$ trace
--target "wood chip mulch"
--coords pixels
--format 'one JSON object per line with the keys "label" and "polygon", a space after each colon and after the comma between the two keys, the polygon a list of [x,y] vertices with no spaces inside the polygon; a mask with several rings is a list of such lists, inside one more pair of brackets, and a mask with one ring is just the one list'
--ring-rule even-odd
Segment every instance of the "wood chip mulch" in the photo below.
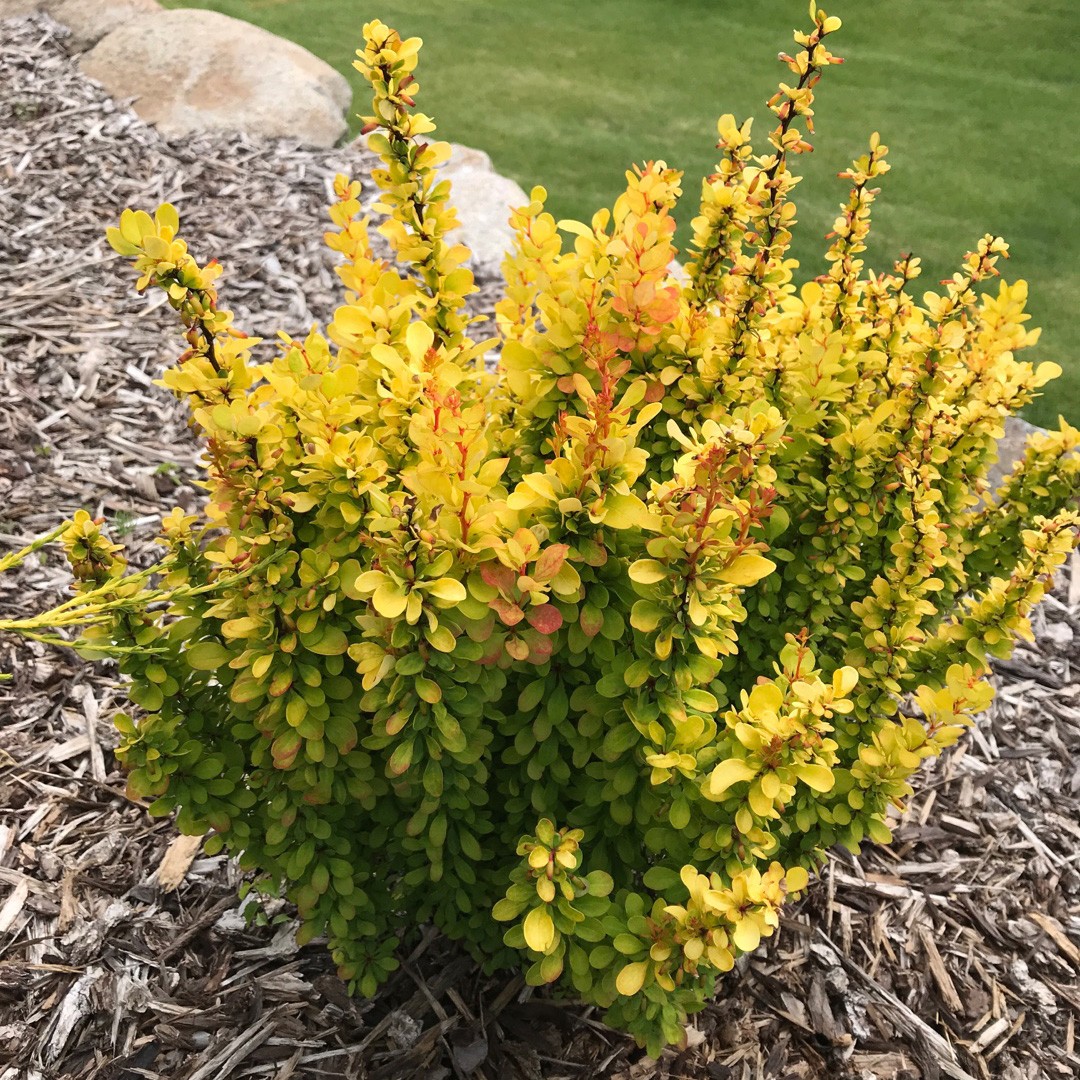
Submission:
{"label": "wood chip mulch", "polygon": [[[0,1080],[216,1080],[313,1078],[547,1080],[606,1076],[613,1080],[806,1078],[1031,1080],[1080,1076],[1075,1030],[1080,1001],[1080,572],[1075,561],[1035,616],[1037,642],[998,667],[999,696],[979,727],[927,771],[890,848],[834,856],[806,900],[788,913],[781,935],[722,982],[718,1000],[693,1020],[685,1048],[652,1061],[589,1010],[530,992],[511,974],[485,979],[468,959],[430,931],[409,942],[404,966],[374,1001],[349,1000],[319,944],[296,948],[290,907],[271,904],[259,925],[245,923],[236,894],[240,874],[222,857],[206,857],[124,794],[109,717],[123,702],[109,669],[34,644],[0,641],[0,670],[14,673],[0,692]],[[81,505],[110,519],[140,559],[165,505],[196,505],[196,451],[181,410],[150,381],[178,351],[175,330],[160,300],[135,297],[129,272],[103,245],[102,230],[126,206],[176,202],[195,252],[227,258],[224,292],[241,326],[265,333],[280,325],[298,333],[333,310],[336,280],[318,234],[333,172],[363,174],[367,161],[355,147],[329,152],[229,137],[167,141],[77,73],[57,24],[42,17],[5,23],[0,35],[0,552],[48,529]],[[38,611],[65,593],[67,575],[55,552],[0,580],[0,610],[13,615]]]}

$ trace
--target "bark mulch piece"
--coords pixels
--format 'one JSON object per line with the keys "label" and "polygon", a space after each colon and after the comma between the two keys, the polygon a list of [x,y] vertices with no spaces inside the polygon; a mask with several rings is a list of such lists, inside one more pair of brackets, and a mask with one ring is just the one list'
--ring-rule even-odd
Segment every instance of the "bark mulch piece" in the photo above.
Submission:
{"label": "bark mulch piece", "polygon": [[[685,1048],[652,1061],[588,1009],[530,992],[516,975],[483,976],[467,956],[429,930],[406,944],[404,966],[373,1001],[350,1000],[319,945],[296,948],[291,908],[270,902],[255,923],[243,918],[238,871],[222,857],[208,857],[124,794],[110,718],[123,701],[109,670],[31,643],[0,641],[0,670],[14,673],[0,692],[0,1080],[129,1080],[546,1078],[609,1077],[613,1080],[807,1078],[1032,1080],[1080,1075],[1076,1036],[1080,983],[1080,572],[1075,562],[1035,617],[1036,640],[998,668],[998,698],[980,726],[926,772],[889,848],[835,856],[774,941],[721,982],[718,1000],[693,1019]],[[196,451],[182,410],[151,381],[178,350],[176,333],[159,300],[134,297],[129,271],[107,252],[101,233],[124,206],[176,202],[195,251],[228,257],[224,293],[240,325],[263,334],[282,325],[297,333],[331,313],[337,293],[332,261],[317,236],[331,176],[340,169],[362,176],[369,162],[355,147],[329,152],[235,138],[165,140],[77,73],[55,22],[39,17],[6,23],[0,40],[0,551],[50,528],[80,505],[106,517],[144,559],[163,505],[195,505]],[[11,614],[38,611],[64,594],[68,576],[52,552],[0,579],[0,609]]]}

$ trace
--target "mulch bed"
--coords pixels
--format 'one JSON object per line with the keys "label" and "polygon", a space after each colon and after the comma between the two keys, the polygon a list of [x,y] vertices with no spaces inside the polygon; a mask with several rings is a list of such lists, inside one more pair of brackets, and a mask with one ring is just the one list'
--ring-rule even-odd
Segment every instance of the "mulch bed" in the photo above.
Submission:
{"label": "mulch bed", "polygon": [[[527,990],[515,975],[484,978],[470,960],[431,931],[418,933],[392,982],[372,1001],[349,999],[319,943],[297,949],[290,907],[273,903],[249,926],[236,895],[240,874],[224,857],[205,857],[124,794],[110,717],[124,699],[106,665],[85,666],[73,654],[8,639],[0,641],[0,670],[14,673],[0,699],[0,1079],[205,1080],[316,1078],[580,1078],[828,1078],[1029,1080],[1080,1075],[1075,1033],[1080,1004],[1080,574],[1075,561],[1034,617],[1037,641],[997,668],[998,698],[976,730],[927,770],[890,847],[834,856],[806,899],[787,913],[781,934],[722,981],[719,999],[694,1019],[685,1048],[653,1061],[588,1009]],[[229,137],[168,142],[78,74],[55,22],[36,17],[0,29],[0,494],[0,550],[10,550],[82,506],[110,518],[138,561],[146,557],[162,506],[197,504],[195,449],[182,410],[151,381],[179,349],[174,325],[158,299],[135,296],[130,273],[103,245],[102,230],[126,206],[176,202],[195,252],[225,257],[224,293],[240,325],[268,336],[280,325],[296,333],[331,314],[337,294],[332,258],[319,241],[330,177],[341,168],[362,176],[370,160],[354,147],[329,152]],[[0,579],[0,612],[30,614],[65,594],[67,571],[53,552]]]}

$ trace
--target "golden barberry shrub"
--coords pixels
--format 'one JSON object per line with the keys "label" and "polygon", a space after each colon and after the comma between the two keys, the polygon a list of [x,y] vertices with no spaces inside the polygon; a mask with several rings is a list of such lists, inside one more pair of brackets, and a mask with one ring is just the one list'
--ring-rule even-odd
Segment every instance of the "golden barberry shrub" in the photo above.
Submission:
{"label": "golden barberry shrub", "polygon": [[218,264],[199,265],[179,238],[176,211],[125,212],[108,239],[181,316],[189,347],[162,383],[187,402],[206,447],[205,511],[164,517],[162,563],[136,574],[86,513],[63,529],[78,595],[24,629],[82,624],[85,652],[118,656],[138,715],[117,717],[131,793],[238,858],[261,893],[284,891],[298,906],[303,941],[324,934],[343,980],[369,995],[396,965],[398,945],[430,921],[491,967],[524,964],[528,978],[593,1002],[655,1052],[713,992],[715,978],[776,929],[784,898],[802,891],[830,845],[882,841],[921,761],[953,742],[990,699],[988,658],[1005,656],[1076,538],[1080,432],[1068,426],[1037,439],[997,493],[985,480],[1005,421],[1058,373],[1016,358],[1038,335],[1027,327],[1025,283],[993,283],[1007,245],[987,235],[939,291],[913,296],[919,260],[905,256],[889,273],[866,272],[861,258],[887,150],[877,137],[844,175],[850,186],[819,276],[794,284],[795,158],[809,148],[813,95],[840,20],[815,10],[770,107],[776,126],[755,150],[749,121],[720,118],[717,171],[703,180],[686,273],[672,271],[680,172],[652,161],[628,173],[625,193],[588,223],[553,220],[540,187],[511,217],[517,235],[493,329],[466,311],[474,283],[439,166],[450,153],[414,104],[419,43],[372,21],[356,65],[374,91],[366,130],[383,166],[372,173],[394,262],[373,254],[357,182],[339,176],[328,238],[347,294],[327,332],[282,338],[275,358],[260,362],[217,298]]}

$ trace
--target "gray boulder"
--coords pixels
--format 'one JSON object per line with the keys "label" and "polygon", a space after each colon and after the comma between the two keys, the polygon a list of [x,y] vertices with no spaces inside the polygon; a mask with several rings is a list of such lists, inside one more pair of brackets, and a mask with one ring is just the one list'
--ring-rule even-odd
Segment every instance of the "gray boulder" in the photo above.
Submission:
{"label": "gray boulder", "polygon": [[[302,47],[245,22],[211,11],[181,9],[149,13],[125,22],[101,39],[79,62],[84,73],[97,81],[116,99],[133,99],[134,111],[169,137],[197,132],[240,132],[259,137],[292,137],[311,146],[333,146],[346,131],[345,112],[351,102],[351,88],[343,76]],[[69,0],[80,5],[86,0]]]}
{"label": "gray boulder", "polygon": [[41,6],[54,18],[70,30],[69,47],[79,52],[87,51],[110,32],[143,15],[161,10],[157,0],[41,0]]}

